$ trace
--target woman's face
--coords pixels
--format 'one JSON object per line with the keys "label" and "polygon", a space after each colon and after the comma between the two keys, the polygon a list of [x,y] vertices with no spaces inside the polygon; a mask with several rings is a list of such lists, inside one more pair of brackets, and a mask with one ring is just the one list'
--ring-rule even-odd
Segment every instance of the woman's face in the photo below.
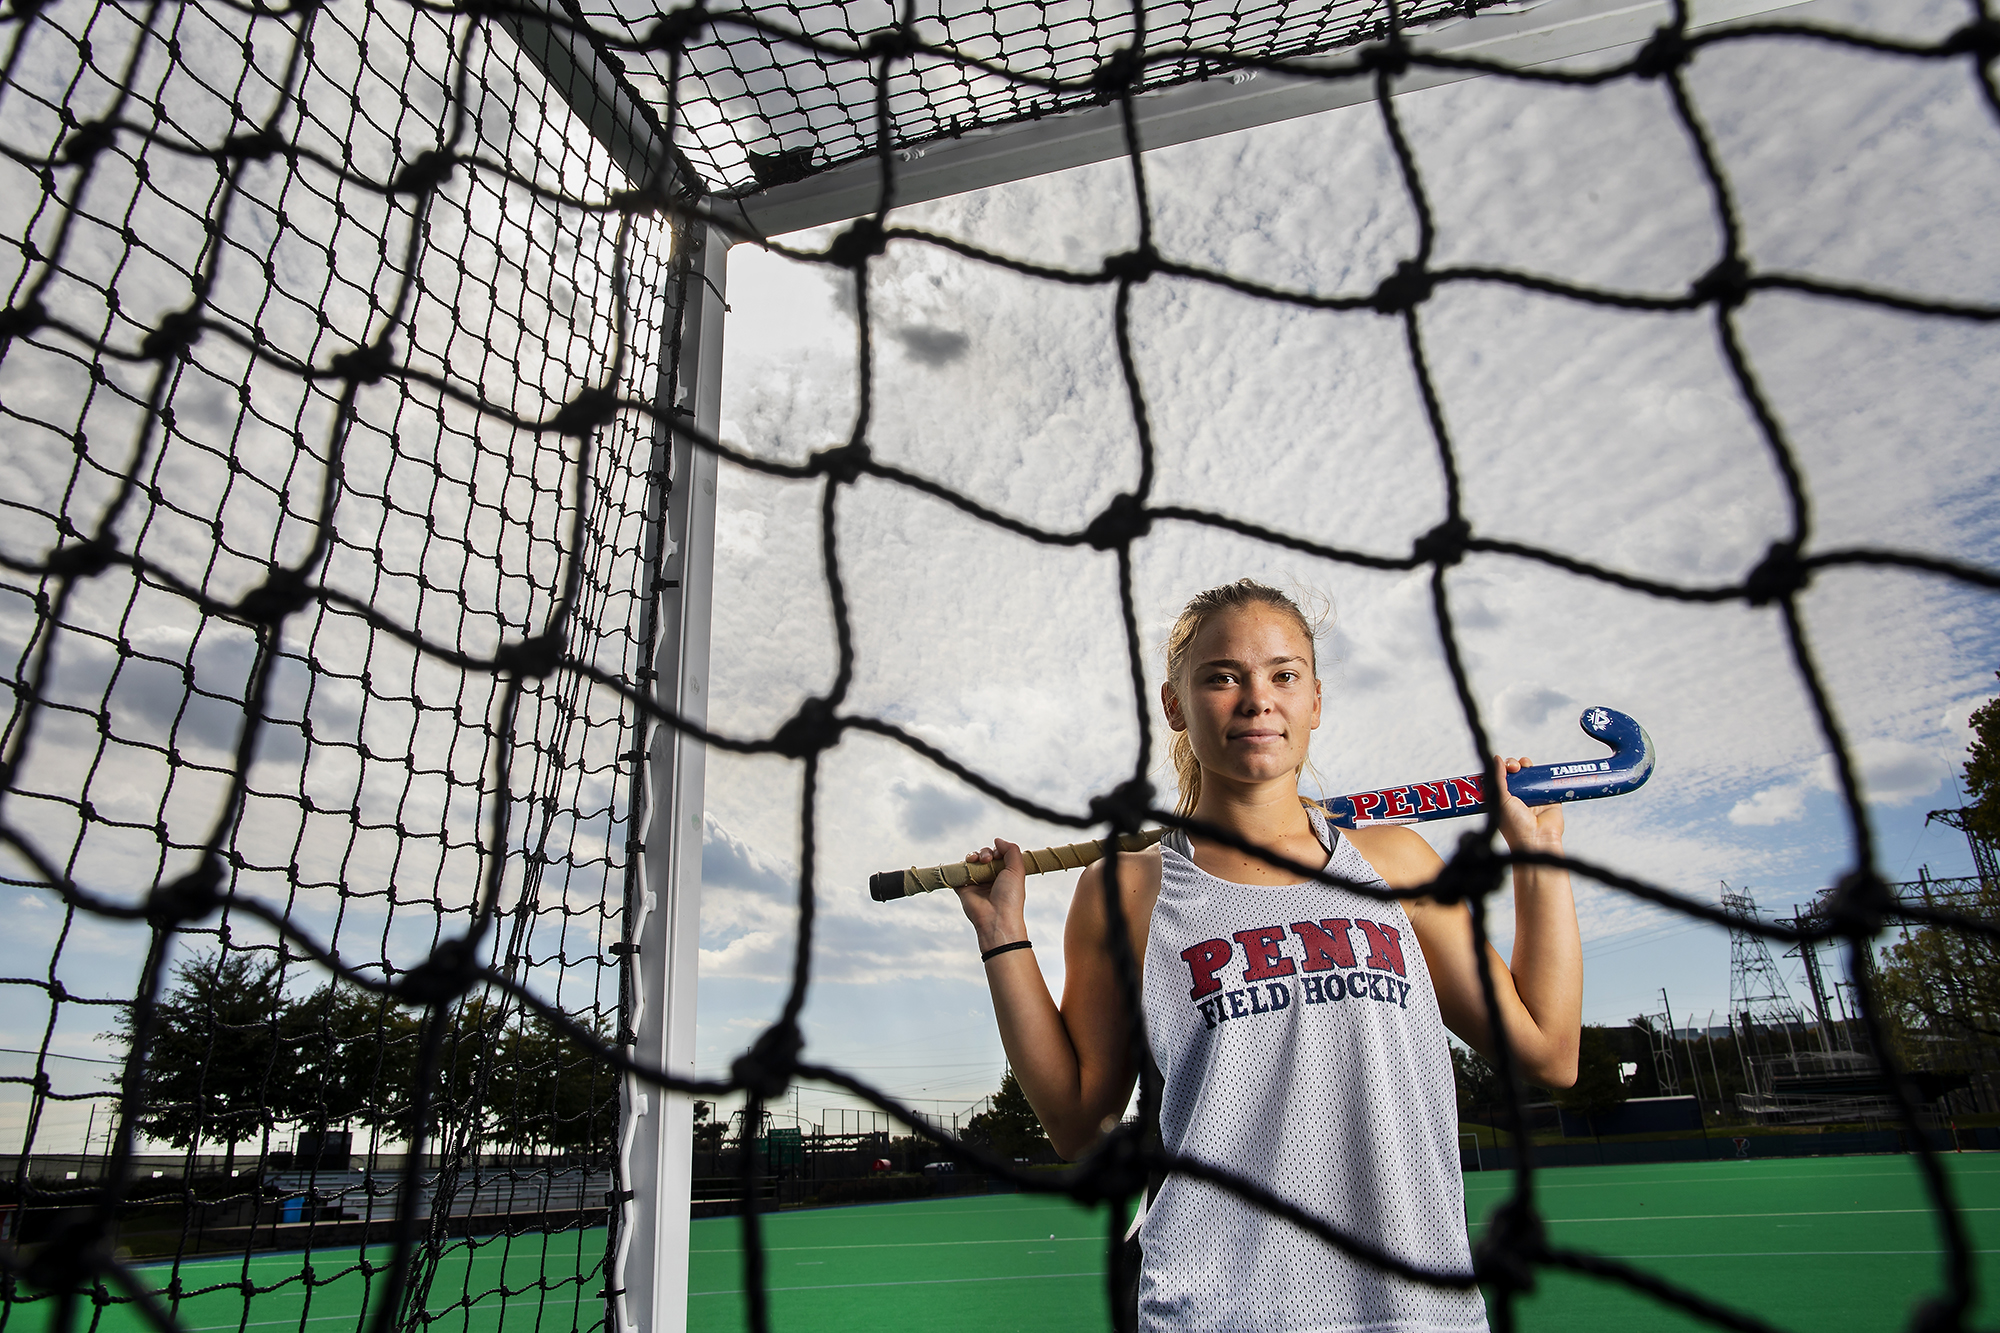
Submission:
{"label": "woman's face", "polygon": [[1215,615],[1196,636],[1188,649],[1185,679],[1162,686],[1162,697],[1170,727],[1186,732],[1205,773],[1246,784],[1293,778],[1306,760],[1311,731],[1320,724],[1321,686],[1314,674],[1312,643],[1290,616],[1270,607],[1254,604]]}

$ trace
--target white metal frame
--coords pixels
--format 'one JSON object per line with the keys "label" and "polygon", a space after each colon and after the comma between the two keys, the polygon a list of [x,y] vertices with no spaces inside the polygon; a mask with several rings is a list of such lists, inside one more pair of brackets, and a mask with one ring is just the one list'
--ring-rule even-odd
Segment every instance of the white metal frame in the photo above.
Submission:
{"label": "white metal frame", "polygon": [[[672,1073],[693,1074],[705,750],[669,728],[654,727],[648,748],[642,896],[633,929],[638,983],[635,1056]],[[692,1103],[628,1080],[621,1130],[621,1177],[634,1196],[620,1202],[620,1236],[610,1281],[619,1333],[681,1333],[685,1328],[692,1148]],[[706,721],[717,459],[677,437],[671,441],[669,482],[652,503],[664,507],[668,550],[657,608],[655,698],[692,722]],[[1113,158],[1125,152],[1120,110],[1108,107],[966,134],[907,154],[899,167],[898,202],[916,203]],[[1434,27],[1412,39],[1427,49],[1528,65],[1616,50],[1644,41],[1669,15],[1668,0],[1545,0]],[[642,183],[674,182],[682,168],[624,82],[575,31],[515,15],[500,20],[630,180]],[[1152,149],[1332,109],[1372,97],[1371,80],[1320,81],[1264,74],[1241,82],[1221,79],[1147,95],[1139,101],[1141,143]],[[661,408],[691,414],[693,426],[713,438],[719,426],[728,237],[702,225],[691,238],[693,269],[681,318],[680,401],[668,404],[673,368],[661,367]],[[758,235],[771,236],[861,216],[876,207],[876,164],[870,159],[720,205]],[[1692,0],[1694,27],[1704,27],[1799,4],[1801,0]],[[1416,69],[1396,81],[1399,94],[1473,77],[1469,73]]]}
{"label": "white metal frame", "polygon": [[[705,746],[670,727],[654,727],[647,757],[648,800],[641,869],[644,892],[633,928],[636,999],[634,1054],[642,1061],[682,1077],[694,1074],[705,759]],[[692,1155],[692,1102],[628,1079],[621,1137],[622,1177],[634,1196],[623,1202],[619,1241],[611,1276],[620,1333],[682,1330],[685,1326]],[[656,699],[690,722],[706,723],[718,459],[677,433],[671,440],[664,540],[672,544],[663,562],[654,663]],[[693,229],[677,379],[685,396],[669,407],[712,439],[719,426],[727,240],[703,225]],[[662,367],[662,391],[670,390],[671,368]]]}
{"label": "white metal frame", "polygon": [[[635,983],[632,1056],[644,1063],[685,1077],[694,1074],[705,748],[670,727],[648,728],[639,882],[643,885],[630,929]],[[692,1156],[692,1103],[628,1077],[623,1088],[618,1175],[628,1194],[618,1198],[618,1241],[608,1279],[617,1333],[677,1333],[685,1329]],[[717,459],[661,427],[655,451],[668,459],[661,486],[647,503],[663,553],[654,609],[657,638],[651,647],[655,700],[690,722],[706,723]],[[679,184],[680,169],[649,116],[586,39],[565,24],[543,22],[511,11],[499,20],[629,180],[645,185]],[[727,237],[699,224],[685,234],[691,270],[678,316],[679,364],[669,363],[663,338],[655,405],[713,438],[719,427]],[[553,0],[531,0],[558,17]]]}

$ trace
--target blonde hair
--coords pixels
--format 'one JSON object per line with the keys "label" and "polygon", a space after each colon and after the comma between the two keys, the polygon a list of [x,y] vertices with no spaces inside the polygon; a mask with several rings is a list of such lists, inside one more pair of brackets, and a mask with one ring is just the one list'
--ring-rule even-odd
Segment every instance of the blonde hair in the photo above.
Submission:
{"label": "blonde hair", "polygon": [[[1167,681],[1178,697],[1184,684],[1189,648],[1202,629],[1218,614],[1251,606],[1265,606],[1291,619],[1308,643],[1317,677],[1317,636],[1320,629],[1291,596],[1278,589],[1245,577],[1237,581],[1200,592],[1185,605],[1169,633],[1165,644]],[[1179,788],[1178,814],[1191,817],[1201,796],[1201,768],[1186,730],[1171,732],[1167,751]],[[1299,766],[1302,774],[1310,759]],[[1312,804],[1302,795],[1302,804]]]}

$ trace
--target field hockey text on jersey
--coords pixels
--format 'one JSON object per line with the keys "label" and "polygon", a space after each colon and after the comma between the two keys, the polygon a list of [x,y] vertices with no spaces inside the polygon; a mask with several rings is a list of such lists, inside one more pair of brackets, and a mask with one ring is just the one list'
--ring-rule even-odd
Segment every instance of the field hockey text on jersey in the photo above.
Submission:
{"label": "field hockey text on jersey", "polygon": [[[1180,952],[1190,971],[1190,998],[1210,1031],[1224,1022],[1284,1011],[1292,1006],[1294,995],[1291,982],[1271,980],[1300,974],[1303,1003],[1318,1004],[1357,1001],[1393,1004],[1406,1009],[1409,990],[1399,928],[1385,923],[1361,919],[1334,918],[1252,928],[1194,945]],[[1239,946],[1245,964],[1240,975],[1245,987],[1228,990],[1218,974],[1233,968]],[[1364,964],[1357,962],[1351,932],[1358,929],[1368,953]],[[1284,949],[1289,938],[1296,938],[1302,955],[1296,958]]]}

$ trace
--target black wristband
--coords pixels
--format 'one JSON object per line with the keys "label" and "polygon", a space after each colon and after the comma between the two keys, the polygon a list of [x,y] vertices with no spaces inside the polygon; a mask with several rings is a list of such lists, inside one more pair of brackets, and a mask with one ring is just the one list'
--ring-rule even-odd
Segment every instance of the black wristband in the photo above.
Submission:
{"label": "black wristband", "polygon": [[998,955],[1014,950],[1033,948],[1031,941],[1024,940],[1003,944],[982,952],[981,956],[982,962],[990,961]]}

